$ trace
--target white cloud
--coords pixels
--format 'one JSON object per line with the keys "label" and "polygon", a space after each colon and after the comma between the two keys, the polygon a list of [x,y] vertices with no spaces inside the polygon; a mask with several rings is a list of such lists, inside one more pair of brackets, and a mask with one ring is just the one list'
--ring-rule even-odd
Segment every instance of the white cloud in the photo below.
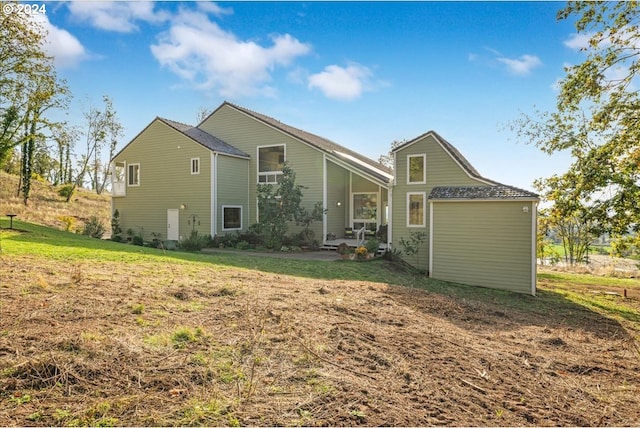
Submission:
{"label": "white cloud", "polygon": [[263,46],[254,41],[239,40],[234,34],[223,30],[203,13],[182,10],[173,20],[169,30],[159,36],[158,43],[151,46],[152,53],[161,65],[165,66],[184,79],[202,89],[217,90],[222,96],[249,95],[258,92],[267,95],[273,95],[274,90],[266,84],[271,78],[271,73],[277,66],[288,67],[297,57],[308,54],[311,50],[310,45],[301,42],[288,34],[271,36],[271,46]]}
{"label": "white cloud", "polygon": [[[619,29],[614,33],[605,32],[600,35],[594,48],[597,49],[604,49],[609,48],[613,43],[617,46],[626,46],[636,50],[640,49],[640,45],[637,36],[638,32],[636,27],[630,27],[626,26]],[[597,33],[590,32],[592,33],[580,34],[571,34],[568,39],[563,42],[564,45],[571,49],[578,50],[587,50],[592,48],[591,41]]]}
{"label": "white cloud", "polygon": [[167,12],[154,10],[155,3],[146,1],[133,1],[129,2],[113,1],[71,1],[68,5],[69,10],[74,18],[83,21],[88,21],[95,27],[103,30],[127,33],[138,30],[137,22],[141,21],[153,23],[160,23],[166,21],[169,16]]}
{"label": "white cloud", "polygon": [[218,17],[223,17],[221,16],[233,14],[233,8],[224,8],[220,6],[215,2],[197,1],[197,7],[201,10],[205,12],[210,13]]}
{"label": "white cloud", "polygon": [[589,42],[593,35],[594,34],[579,34],[575,33],[570,35],[568,39],[563,42],[564,45],[570,49],[579,50],[589,47]]}
{"label": "white cloud", "polygon": [[54,62],[57,68],[70,68],[74,67],[81,61],[88,58],[86,50],[77,38],[66,30],[57,27],[50,23],[50,22],[45,14],[35,14],[34,17],[47,33],[46,40],[44,47],[46,54],[54,58]]}
{"label": "white cloud", "polygon": [[373,73],[366,67],[358,64],[351,64],[345,68],[335,65],[328,65],[322,72],[309,76],[308,81],[308,88],[319,88],[327,98],[340,100],[352,100],[360,97],[363,92],[369,88],[368,82]]}
{"label": "white cloud", "polygon": [[497,58],[498,61],[506,65],[508,70],[512,73],[518,75],[528,75],[535,68],[542,65],[541,60],[537,56],[525,54],[521,56],[517,59],[511,59],[503,57]]}

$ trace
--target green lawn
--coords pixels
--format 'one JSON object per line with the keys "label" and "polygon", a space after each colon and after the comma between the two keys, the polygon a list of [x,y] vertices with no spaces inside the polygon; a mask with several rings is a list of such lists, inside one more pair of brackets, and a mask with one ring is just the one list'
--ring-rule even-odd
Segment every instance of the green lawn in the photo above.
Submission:
{"label": "green lawn", "polygon": [[[541,288],[590,310],[618,319],[623,319],[631,322],[631,326],[635,331],[640,331],[640,283],[639,279],[605,277],[586,274],[578,274],[562,272],[538,273],[538,283]],[[624,298],[626,292],[628,297]]]}
{"label": "green lawn", "polygon": [[454,297],[467,301],[477,301],[515,310],[544,314],[550,311],[573,313],[576,305],[583,309],[631,322],[634,330],[640,331],[640,308],[636,299],[623,299],[610,295],[593,293],[588,290],[589,286],[635,289],[640,289],[640,281],[636,279],[625,279],[566,273],[539,273],[537,297],[502,291],[449,283],[418,275],[399,264],[380,259],[369,262],[285,260],[279,258],[261,257],[236,252],[196,253],[177,251],[168,251],[94,239],[85,236],[14,220],[14,228],[21,232],[8,230],[8,219],[1,219],[0,246],[1,254],[40,257],[65,263],[95,263],[143,264],[160,272],[167,272],[167,267],[175,264],[188,265],[195,271],[200,264],[214,265],[216,269],[237,268],[309,278],[336,280],[356,280],[376,282],[423,289],[431,292]]}
{"label": "green lawn", "polygon": [[164,266],[168,263],[190,264],[207,263],[231,267],[250,269],[296,276],[327,279],[357,279],[403,285],[412,275],[401,275],[389,269],[372,269],[371,266],[377,264],[377,260],[371,263],[358,263],[337,261],[336,263],[299,260],[288,260],[266,257],[257,257],[250,254],[244,255],[236,251],[227,253],[219,252],[212,254],[177,251],[166,251],[103,240],[94,239],[80,235],[14,220],[14,228],[25,232],[15,232],[8,229],[8,221],[0,221],[0,227],[4,228],[0,236],[2,247],[7,254],[43,256],[49,259],[64,261],[76,260],[85,261],[115,262],[129,264],[144,262]]}
{"label": "green lawn", "polygon": [[640,282],[638,279],[606,277],[587,274],[578,274],[566,272],[540,272],[538,275],[538,279],[544,279],[561,283],[567,286],[576,285],[612,286],[613,287],[640,288]]}

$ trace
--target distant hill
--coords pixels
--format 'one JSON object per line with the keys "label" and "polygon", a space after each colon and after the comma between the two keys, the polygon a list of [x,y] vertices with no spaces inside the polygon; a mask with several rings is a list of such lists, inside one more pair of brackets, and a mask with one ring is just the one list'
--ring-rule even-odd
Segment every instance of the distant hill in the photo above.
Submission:
{"label": "distant hill", "polygon": [[62,217],[70,217],[74,219],[71,230],[82,229],[86,220],[93,216],[97,216],[104,225],[106,230],[110,232],[111,211],[110,194],[106,193],[99,195],[92,191],[81,189],[77,189],[70,201],[66,203],[64,198],[58,195],[59,186],[55,186],[47,182],[33,181],[28,206],[24,205],[21,197],[16,196],[20,177],[0,171],[0,224],[3,228],[8,226],[7,214],[17,214],[17,218],[21,220],[60,229],[67,229]]}

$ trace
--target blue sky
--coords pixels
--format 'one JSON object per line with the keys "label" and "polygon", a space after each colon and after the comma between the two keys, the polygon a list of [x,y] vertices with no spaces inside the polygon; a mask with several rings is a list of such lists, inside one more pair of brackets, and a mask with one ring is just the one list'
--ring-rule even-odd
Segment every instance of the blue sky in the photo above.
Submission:
{"label": "blue sky", "polygon": [[554,108],[558,80],[564,76],[563,66],[582,62],[584,38],[576,35],[572,22],[555,20],[556,13],[565,3],[555,2],[180,2],[47,2],[46,14],[39,17],[49,31],[48,51],[55,57],[59,76],[67,80],[74,97],[68,119],[75,123],[89,103],[100,105],[102,95],[110,95],[126,133],[118,148],[123,147],[157,115],[195,125],[199,108],[215,109],[225,99],[330,139],[374,159],[389,150],[392,140],[407,140],[433,129],[459,149],[485,177],[531,190],[534,179],[565,171],[569,163],[568,156],[547,156],[532,146],[518,143],[505,126],[523,113]]}

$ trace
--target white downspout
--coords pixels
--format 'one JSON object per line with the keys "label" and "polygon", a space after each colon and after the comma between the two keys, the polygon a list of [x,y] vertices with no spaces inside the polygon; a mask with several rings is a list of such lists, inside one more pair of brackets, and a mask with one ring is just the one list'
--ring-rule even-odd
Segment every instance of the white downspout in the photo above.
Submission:
{"label": "white downspout", "polygon": [[323,214],[322,233],[322,245],[326,245],[327,231],[327,222],[328,200],[327,189],[328,185],[327,180],[328,179],[327,174],[327,161],[326,154],[323,154],[323,206],[324,210]]}
{"label": "white downspout", "polygon": [[211,157],[211,187],[212,191],[211,222],[211,236],[215,237],[217,233],[217,181],[217,167],[218,153],[214,152]]}
{"label": "white downspout", "polygon": [[428,270],[429,268],[428,276],[432,278],[433,266],[433,237],[434,233],[433,228],[433,202],[431,199],[429,202],[429,217],[430,215],[429,222],[429,259]]}
{"label": "white downspout", "polygon": [[534,297],[536,294],[537,265],[537,215],[537,202],[531,202],[532,220],[532,274],[531,293]]}
{"label": "white downspout", "polygon": [[352,187],[353,189],[352,181],[353,173],[349,171],[349,190],[348,194],[349,202],[348,201],[349,209],[349,227],[353,228],[353,202]]}
{"label": "white downspout", "polygon": [[387,202],[388,206],[387,229],[387,245],[389,249],[392,249],[392,227],[393,221],[392,223],[393,201],[393,188],[395,184],[395,178],[388,189],[388,200]]}
{"label": "white downspout", "polygon": [[396,183],[397,166],[396,163],[397,153],[393,151],[393,177],[390,187],[389,185],[388,202],[389,206],[388,229],[388,247],[393,249],[393,188],[395,187]]}

